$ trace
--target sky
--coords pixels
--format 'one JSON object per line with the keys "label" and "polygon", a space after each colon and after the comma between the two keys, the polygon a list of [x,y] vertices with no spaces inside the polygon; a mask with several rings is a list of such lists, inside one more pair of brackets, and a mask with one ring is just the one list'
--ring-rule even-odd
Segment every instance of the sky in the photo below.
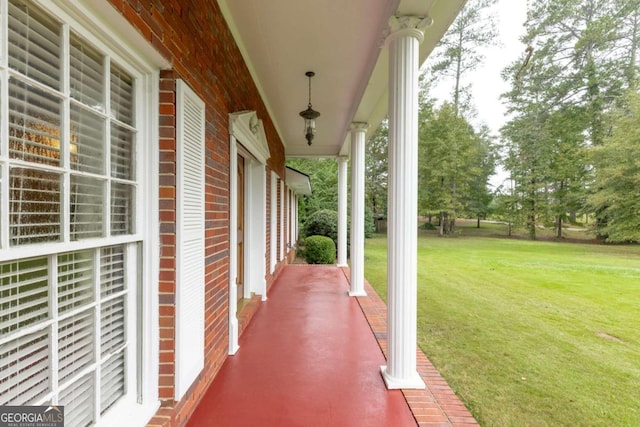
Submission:
{"label": "sky", "polygon": [[[526,19],[526,8],[527,0],[499,0],[494,7],[499,34],[497,46],[482,49],[485,56],[484,63],[465,77],[464,84],[471,83],[472,101],[476,108],[477,114],[474,124],[486,124],[491,130],[493,135],[499,135],[499,130],[506,121],[506,109],[500,99],[500,95],[509,89],[509,84],[503,81],[500,75],[501,71],[511,62],[524,56],[526,46],[518,40],[524,33],[523,25]],[[451,99],[453,81],[441,81],[432,89],[430,94],[439,100]],[[495,186],[500,185],[506,177],[504,171],[498,170],[490,183]]]}
{"label": "sky", "polygon": [[509,90],[509,84],[503,81],[499,73],[513,60],[523,57],[526,46],[518,40],[524,32],[523,24],[526,19],[526,0],[499,0],[496,8],[498,15],[498,24],[500,45],[486,49],[484,65],[471,74],[473,99],[478,111],[478,117],[496,133],[504,123],[505,108],[499,99],[500,94]]}

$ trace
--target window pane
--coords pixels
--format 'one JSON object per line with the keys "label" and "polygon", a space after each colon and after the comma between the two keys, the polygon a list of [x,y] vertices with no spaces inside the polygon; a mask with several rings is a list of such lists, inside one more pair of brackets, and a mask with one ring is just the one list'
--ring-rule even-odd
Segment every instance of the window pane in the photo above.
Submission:
{"label": "window pane", "polygon": [[125,377],[125,363],[124,350],[119,354],[111,358],[106,362],[102,364],[101,373],[101,406],[100,410],[102,414],[114,404],[120,397],[124,395]]}
{"label": "window pane", "polygon": [[122,179],[133,180],[135,179],[134,173],[135,167],[134,161],[135,157],[134,142],[135,133],[120,126],[112,124],[111,129],[111,176]]}
{"label": "window pane", "polygon": [[49,311],[48,294],[48,261],[46,257],[40,257],[0,264],[0,337],[17,330],[37,323],[48,318]]}
{"label": "window pane", "polygon": [[9,82],[9,152],[11,158],[37,163],[60,166],[60,141],[61,103],[59,98],[12,78]]}
{"label": "window pane", "polygon": [[[113,61],[100,43],[91,44],[101,36],[92,29],[77,30],[76,23],[62,23],[51,14],[46,0],[0,0],[5,50],[3,77],[0,82],[0,106],[5,123],[0,165],[0,196],[9,212],[3,212],[0,232],[10,247],[0,248],[4,253],[19,246],[47,243],[47,256],[0,262],[0,336],[5,340],[0,346],[0,404],[45,404],[52,401],[64,406],[67,425],[86,426],[100,421],[100,415],[123,399],[126,390],[135,388],[137,377],[128,378],[130,364],[140,358],[139,344],[128,342],[128,321],[137,300],[129,300],[128,285],[135,289],[137,284],[127,282],[130,277],[138,277],[139,259],[128,265],[127,250],[147,240],[114,245],[110,236],[136,233],[138,171],[136,114],[136,79]],[[68,252],[72,242],[80,240],[84,249]]]}
{"label": "window pane", "polygon": [[60,89],[61,43],[61,25],[48,16],[30,2],[11,0],[9,4],[8,34],[9,66],[27,76],[56,89]]}
{"label": "window pane", "polygon": [[111,196],[111,234],[114,235],[130,234],[134,233],[133,226],[133,217],[134,193],[133,186],[125,184],[116,183],[112,183]]}
{"label": "window pane", "polygon": [[104,97],[103,93],[104,79],[103,56],[90,46],[73,32],[70,37],[70,81],[71,97],[99,111],[104,112]]}
{"label": "window pane", "polygon": [[50,372],[49,364],[50,343],[48,329],[26,335],[13,340],[0,348],[0,405],[14,405],[33,404],[49,392]]}
{"label": "window pane", "polygon": [[111,84],[111,116],[127,124],[134,125],[134,112],[133,108],[134,98],[134,83],[133,78],[117,66],[112,63],[110,80]]}
{"label": "window pane", "polygon": [[75,170],[98,174],[104,174],[105,120],[93,113],[82,108],[72,105],[70,114],[71,120],[71,145],[70,150],[71,162],[71,167]]}
{"label": "window pane", "polygon": [[58,312],[62,313],[70,309],[83,306],[89,304],[94,301],[93,282],[93,250],[87,250],[85,251],[63,254],[58,256]]}
{"label": "window pane", "polygon": [[60,174],[24,168],[10,168],[10,236],[12,245],[16,245],[48,241],[60,241]]}
{"label": "window pane", "polygon": [[102,304],[101,313],[101,345],[102,357],[115,353],[121,350],[126,340],[125,331],[125,295],[119,297]]}
{"label": "window pane", "polygon": [[113,246],[111,247],[101,248],[101,297],[107,296],[125,289],[125,273],[124,250],[124,246]]}
{"label": "window pane", "polygon": [[84,376],[61,392],[59,399],[59,404],[64,406],[65,426],[88,426],[94,424],[94,404],[95,388],[93,378],[93,374],[89,374]]}
{"label": "window pane", "polygon": [[58,350],[59,366],[59,379],[61,383],[69,379],[94,361],[93,309],[90,309],[59,322],[58,330],[59,338],[58,342],[59,346]]}
{"label": "window pane", "polygon": [[70,211],[71,239],[76,240],[87,238],[103,236],[103,224],[104,216],[103,212],[104,194],[104,182],[97,179],[81,176],[71,175],[70,179],[71,187],[71,207]]}

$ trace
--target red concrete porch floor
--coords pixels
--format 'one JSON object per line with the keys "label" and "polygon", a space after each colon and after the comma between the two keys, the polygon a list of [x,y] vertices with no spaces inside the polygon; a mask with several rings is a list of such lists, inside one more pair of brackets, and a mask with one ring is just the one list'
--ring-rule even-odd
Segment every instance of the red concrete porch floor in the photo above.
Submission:
{"label": "red concrete porch floor", "polygon": [[191,427],[202,426],[306,426],[354,427],[359,426],[470,426],[478,424],[418,348],[418,369],[427,385],[426,390],[386,390],[378,367],[385,364],[386,338],[386,306],[370,286],[366,284],[367,297],[348,297],[348,269],[328,266],[290,265],[285,267],[270,290],[268,301],[261,305],[239,340],[240,349],[235,356],[229,356],[187,424]]}

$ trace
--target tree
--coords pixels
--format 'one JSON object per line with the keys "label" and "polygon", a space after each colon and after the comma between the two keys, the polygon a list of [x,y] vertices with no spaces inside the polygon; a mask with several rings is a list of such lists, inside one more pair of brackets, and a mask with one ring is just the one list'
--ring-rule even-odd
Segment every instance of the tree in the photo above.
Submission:
{"label": "tree", "polygon": [[493,195],[489,189],[488,182],[495,169],[496,158],[495,149],[487,127],[482,127],[480,131],[476,136],[477,140],[477,156],[475,160],[476,168],[478,175],[471,183],[469,188],[470,192],[466,195],[466,199],[464,203],[464,210],[466,214],[477,219],[477,228],[480,228],[480,220],[488,215]]}
{"label": "tree", "polygon": [[337,210],[338,193],[337,174],[337,163],[335,159],[322,158],[316,159],[296,158],[287,160],[287,165],[303,172],[310,177],[312,191],[311,195],[307,196],[300,200],[299,205],[300,221],[303,223],[308,216],[314,212],[323,209]]}
{"label": "tree", "polygon": [[545,115],[533,108],[527,114],[523,114],[509,121],[502,129],[502,136],[505,143],[506,156],[504,160],[505,169],[510,172],[513,185],[513,197],[518,207],[514,222],[526,226],[530,240],[536,240],[536,230],[541,212],[545,211],[546,202],[544,189],[548,174],[548,168],[550,153],[546,150],[550,145],[545,143],[549,139],[545,134],[548,129],[544,126],[545,120]]}
{"label": "tree", "polygon": [[463,83],[463,78],[467,73],[476,69],[482,62],[484,58],[481,53],[481,47],[493,44],[497,35],[496,26],[492,15],[488,13],[489,8],[495,4],[497,0],[469,0],[440,42],[436,55],[436,62],[432,65],[431,70],[435,76],[446,76],[454,79],[453,98],[452,103],[456,112],[459,112],[464,105],[461,101],[462,94],[465,90]]}
{"label": "tree", "polygon": [[640,95],[637,91],[632,89],[611,116],[611,133],[605,137],[602,145],[591,148],[593,163],[596,169],[595,190],[589,197],[589,203],[597,211],[601,212],[606,221],[599,231],[605,236],[607,241],[618,242],[640,241],[640,128],[637,119],[640,115]]}
{"label": "tree", "polygon": [[552,194],[551,198],[548,202],[551,216],[553,215],[557,238],[563,238],[563,223],[567,219],[567,215],[572,214],[575,218],[575,212],[579,210],[584,206],[585,190],[585,183],[589,181],[588,176],[587,160],[583,130],[585,126],[581,121],[583,117],[579,109],[571,106],[566,106],[553,113],[546,124],[550,141],[550,150],[548,186]]}
{"label": "tree", "polygon": [[637,0],[627,0],[626,5],[621,9],[621,3],[608,0],[544,0],[531,3],[528,13],[527,32],[523,40],[535,50],[530,62],[539,64],[533,71],[537,71],[540,77],[535,84],[542,85],[543,102],[549,110],[569,105],[580,106],[584,115],[588,142],[595,145],[601,144],[604,133],[602,117],[605,110],[620,93],[624,83],[625,61],[627,56],[621,46],[623,22],[623,15],[631,4],[639,5]]}
{"label": "tree", "polygon": [[478,182],[486,188],[488,174],[482,170],[483,156],[486,152],[483,151],[485,141],[476,134],[464,117],[458,115],[453,104],[445,103],[435,112],[432,119],[420,123],[419,134],[419,183],[418,206],[421,213],[438,212],[440,216],[440,234],[450,233],[454,231],[456,217],[466,209],[468,202],[472,197],[474,187]]}
{"label": "tree", "polygon": [[434,77],[448,77],[453,79],[452,101],[442,106],[440,110],[433,114],[433,104],[426,95],[426,79],[422,81],[421,87],[419,131],[420,147],[419,208],[424,213],[438,211],[440,218],[440,234],[454,232],[456,217],[464,212],[479,218],[487,211],[490,199],[487,182],[494,169],[490,154],[492,150],[486,132],[476,133],[465,117],[472,116],[471,94],[464,82],[465,76],[479,66],[485,57],[480,53],[482,47],[493,44],[497,34],[493,16],[489,13],[496,0],[471,0],[465,6],[440,42],[430,69]]}
{"label": "tree", "polygon": [[587,189],[591,187],[594,167],[588,164],[587,149],[601,145],[607,132],[604,117],[615,104],[624,88],[631,85],[637,70],[638,32],[640,0],[543,0],[531,3],[523,41],[529,45],[529,57],[523,62],[518,60],[505,70],[504,76],[512,79],[512,89],[505,95],[513,117],[502,131],[503,141],[507,145],[505,166],[514,178],[515,189],[531,238],[535,238],[535,227],[540,222],[554,222],[558,238],[562,236],[562,224],[568,212],[572,216],[583,207]]}
{"label": "tree", "polygon": [[622,59],[626,80],[626,84],[628,88],[636,87],[639,67],[638,66],[638,53],[640,50],[640,1],[636,0],[615,0],[619,9],[623,22],[620,29],[620,37],[619,44],[625,54]]}
{"label": "tree", "polygon": [[516,224],[518,220],[518,200],[515,196],[514,187],[512,180],[509,180],[509,185],[505,186],[504,183],[497,188],[490,205],[492,215],[495,219],[506,222],[508,225],[508,236],[511,237],[514,224]]}
{"label": "tree", "polygon": [[366,206],[371,209],[374,217],[386,216],[387,212],[387,190],[388,168],[388,124],[385,119],[381,124],[365,146],[365,186]]}

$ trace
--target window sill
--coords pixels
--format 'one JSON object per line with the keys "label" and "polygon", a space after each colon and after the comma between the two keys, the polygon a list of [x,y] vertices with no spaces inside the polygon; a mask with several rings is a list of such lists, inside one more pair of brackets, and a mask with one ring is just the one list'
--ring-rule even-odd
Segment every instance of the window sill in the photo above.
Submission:
{"label": "window sill", "polygon": [[110,410],[101,418],[99,422],[95,424],[98,427],[114,426],[118,425],[123,426],[145,426],[156,413],[160,406],[160,401],[156,401],[146,404],[139,404],[131,402],[123,402]]}

